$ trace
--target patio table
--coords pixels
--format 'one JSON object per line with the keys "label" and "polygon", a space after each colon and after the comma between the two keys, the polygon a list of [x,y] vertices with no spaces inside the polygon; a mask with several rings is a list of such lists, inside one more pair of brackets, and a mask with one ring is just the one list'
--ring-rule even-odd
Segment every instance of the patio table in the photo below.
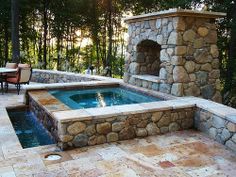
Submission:
{"label": "patio table", "polygon": [[0,77],[1,87],[2,95],[4,91],[3,86],[3,82],[4,82],[6,78],[6,74],[9,73],[13,73],[17,72],[17,69],[5,68],[0,68]]}

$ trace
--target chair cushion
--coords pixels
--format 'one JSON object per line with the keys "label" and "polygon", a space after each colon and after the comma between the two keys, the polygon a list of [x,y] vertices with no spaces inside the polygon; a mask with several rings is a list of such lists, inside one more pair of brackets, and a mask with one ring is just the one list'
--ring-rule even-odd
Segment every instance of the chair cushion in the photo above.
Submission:
{"label": "chair cushion", "polygon": [[21,68],[30,68],[30,65],[28,64],[20,64],[22,63],[18,64],[18,67]]}
{"label": "chair cushion", "polygon": [[6,63],[6,66],[4,67],[8,68],[13,69],[17,68],[17,63]]}
{"label": "chair cushion", "polygon": [[22,83],[24,83],[29,82],[31,74],[31,68],[22,68],[21,71],[19,82]]}
{"label": "chair cushion", "polygon": [[16,77],[9,77],[11,78],[7,78],[7,82],[13,83],[17,83],[18,82],[18,78]]}

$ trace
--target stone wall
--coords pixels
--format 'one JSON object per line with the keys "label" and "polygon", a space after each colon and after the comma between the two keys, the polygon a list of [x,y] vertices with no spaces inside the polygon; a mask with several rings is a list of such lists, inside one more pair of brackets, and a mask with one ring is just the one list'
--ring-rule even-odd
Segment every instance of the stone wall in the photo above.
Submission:
{"label": "stone wall", "polygon": [[186,12],[185,16],[178,15],[178,12],[183,10],[176,10],[173,14],[166,12],[167,16],[163,11],[162,16],[154,15],[149,18],[147,14],[142,17],[132,18],[127,20],[129,37],[125,62],[125,68],[124,81],[137,86],[135,79],[133,79],[133,75],[142,75],[143,64],[140,66],[140,56],[138,50],[143,41],[151,41],[161,46],[160,57],[160,66],[157,70],[159,77],[156,79],[159,80],[159,90],[166,93],[170,93],[177,96],[192,96],[201,97],[219,102],[221,102],[220,85],[220,79],[219,60],[218,58],[219,54],[217,46],[217,35],[216,26],[214,22],[216,16],[206,15],[206,17],[198,17],[198,14],[191,13],[188,17],[189,10]]}
{"label": "stone wall", "polygon": [[208,134],[210,137],[229,148],[233,151],[236,152],[236,123],[227,119],[226,119],[222,116],[213,114],[213,113],[204,109],[198,108],[196,111],[195,115],[194,126],[197,129],[203,132]]}
{"label": "stone wall", "polygon": [[193,127],[193,122],[194,108],[189,108],[187,109],[179,109],[163,111],[153,112],[139,113],[127,115],[121,115],[109,117],[90,120],[77,121],[62,123],[59,133],[60,135],[60,142],[57,144],[63,149],[87,146],[100,144],[122,140],[132,139],[136,137],[144,137],[152,135],[163,134],[169,132],[180,130],[188,129]]}
{"label": "stone wall", "polygon": [[43,106],[41,106],[30,97],[29,98],[29,109],[35,114],[37,118],[44,126],[50,133],[56,142],[57,142],[59,138],[58,137],[58,132],[57,127],[58,129],[58,124],[57,120],[53,119],[48,112],[44,111],[46,110],[41,107]]}
{"label": "stone wall", "polygon": [[[122,140],[131,139],[137,137],[142,137],[161,134],[173,131],[195,128],[205,133],[215,140],[236,152],[236,110],[232,108],[207,100],[194,97],[179,98],[172,100],[157,102],[137,104],[98,108],[71,110],[63,105],[56,106],[55,100],[53,101],[47,101],[52,99],[45,93],[43,97],[39,97],[41,92],[29,92],[29,108],[35,113],[38,118],[53,136],[58,144],[58,146],[64,149],[93,145]],[[35,101],[35,94],[40,100]],[[45,103],[41,105],[43,101]]]}
{"label": "stone wall", "polygon": [[43,83],[61,83],[76,82],[93,81],[97,80],[93,78],[82,74],[79,74],[67,72],[57,71],[47,70],[43,70],[33,69],[33,71],[31,79],[32,82]]}

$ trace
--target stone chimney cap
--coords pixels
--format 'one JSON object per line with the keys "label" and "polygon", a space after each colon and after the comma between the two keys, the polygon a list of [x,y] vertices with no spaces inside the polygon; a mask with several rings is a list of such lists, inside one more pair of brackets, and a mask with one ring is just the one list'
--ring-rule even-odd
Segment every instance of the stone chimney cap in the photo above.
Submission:
{"label": "stone chimney cap", "polygon": [[157,12],[146,14],[130,17],[124,19],[125,22],[128,23],[139,21],[155,19],[159,18],[168,17],[184,16],[188,16],[195,17],[215,19],[218,18],[222,18],[226,16],[226,13],[219,12],[201,11],[195,10],[191,10],[175,8],[173,9],[171,9]]}

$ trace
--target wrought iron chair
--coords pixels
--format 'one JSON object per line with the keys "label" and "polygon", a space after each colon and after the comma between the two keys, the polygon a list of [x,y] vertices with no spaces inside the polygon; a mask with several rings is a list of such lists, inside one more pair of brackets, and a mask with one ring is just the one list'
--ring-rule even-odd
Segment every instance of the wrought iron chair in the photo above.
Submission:
{"label": "wrought iron chair", "polygon": [[4,80],[1,76],[0,80],[1,88],[2,95],[4,92],[3,84]]}

